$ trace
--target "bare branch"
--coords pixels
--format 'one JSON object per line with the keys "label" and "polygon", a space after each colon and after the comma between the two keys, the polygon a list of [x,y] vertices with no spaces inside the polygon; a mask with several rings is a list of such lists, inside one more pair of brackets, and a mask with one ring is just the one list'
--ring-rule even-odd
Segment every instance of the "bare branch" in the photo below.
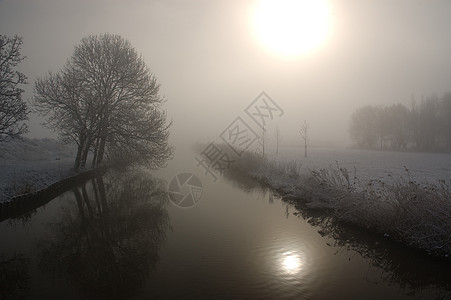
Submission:
{"label": "bare branch", "polygon": [[27,132],[27,125],[23,122],[27,120],[28,109],[26,104],[21,97],[23,90],[18,87],[19,84],[26,84],[26,76],[14,69],[25,57],[20,54],[21,47],[23,43],[22,37],[16,36],[9,38],[0,34],[0,141],[2,141],[16,137]]}

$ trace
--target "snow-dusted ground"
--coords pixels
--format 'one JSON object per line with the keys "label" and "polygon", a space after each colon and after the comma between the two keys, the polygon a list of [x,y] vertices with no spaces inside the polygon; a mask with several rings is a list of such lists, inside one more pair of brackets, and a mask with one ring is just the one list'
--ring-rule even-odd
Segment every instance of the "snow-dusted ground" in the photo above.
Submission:
{"label": "snow-dusted ground", "polygon": [[5,142],[0,142],[0,202],[6,200],[15,195],[34,190],[39,190],[59,180],[74,174],[71,169],[74,160],[76,148],[72,145],[65,145],[53,139],[24,139]]}
{"label": "snow-dusted ground", "polygon": [[295,161],[299,164],[302,172],[312,169],[324,168],[326,167],[339,165],[348,169],[352,175],[355,167],[357,177],[362,180],[368,180],[379,179],[388,182],[399,179],[401,176],[407,180],[409,175],[406,171],[405,167],[407,168],[413,180],[420,182],[428,181],[433,182],[440,180],[451,181],[451,154],[443,153],[393,152],[395,151],[368,151],[355,149],[341,148],[308,148],[308,158],[304,158],[304,148],[288,147],[280,147],[278,155],[270,155],[269,160],[274,159],[277,161]]}
{"label": "snow-dusted ground", "polygon": [[[305,172],[309,169],[315,169],[339,165],[348,169],[352,175],[355,167],[357,177],[361,180],[381,179],[388,182],[399,179],[401,176],[407,179],[408,175],[404,167],[407,167],[413,179],[419,182],[444,180],[451,181],[451,154],[383,151],[368,151],[344,148],[308,148],[308,158],[304,157],[303,148],[293,147],[280,147],[278,155],[270,154],[267,158],[279,161],[294,161],[300,165],[301,172]],[[24,139],[0,143],[0,202],[20,193],[43,188],[59,180],[74,174],[71,169],[77,148],[73,145],[64,145],[53,139]]]}

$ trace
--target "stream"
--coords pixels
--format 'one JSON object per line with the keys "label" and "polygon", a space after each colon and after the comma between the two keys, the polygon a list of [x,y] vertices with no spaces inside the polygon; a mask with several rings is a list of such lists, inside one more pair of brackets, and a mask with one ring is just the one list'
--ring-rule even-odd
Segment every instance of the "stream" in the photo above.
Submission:
{"label": "stream", "polygon": [[[198,166],[190,153],[181,156],[179,152],[166,168],[153,172],[139,168],[127,171],[110,171],[72,188],[41,207],[17,217],[4,220],[0,224],[0,299],[18,298],[41,299],[301,299],[445,299],[451,296],[451,269],[441,261],[353,228],[344,228],[313,212],[300,212],[257,183],[236,175],[219,177],[215,182]],[[196,203],[188,208],[175,205],[167,192],[175,175],[184,173],[195,175],[200,181]]]}

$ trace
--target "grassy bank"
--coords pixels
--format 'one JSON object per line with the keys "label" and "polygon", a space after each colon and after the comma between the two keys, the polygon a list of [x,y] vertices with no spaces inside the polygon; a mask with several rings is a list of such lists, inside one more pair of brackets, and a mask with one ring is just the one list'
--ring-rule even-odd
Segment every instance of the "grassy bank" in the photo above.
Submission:
{"label": "grassy bank", "polygon": [[300,204],[308,209],[317,210],[333,218],[338,221],[359,226],[436,256],[448,257],[451,253],[451,182],[441,181],[437,183],[418,183],[411,179],[407,168],[405,177],[394,183],[388,183],[378,180],[360,181],[355,171],[350,171],[337,165],[301,173],[299,164],[292,162],[281,162],[269,161],[256,154],[246,153],[242,158],[232,165],[232,171],[242,172],[275,190],[286,200]]}

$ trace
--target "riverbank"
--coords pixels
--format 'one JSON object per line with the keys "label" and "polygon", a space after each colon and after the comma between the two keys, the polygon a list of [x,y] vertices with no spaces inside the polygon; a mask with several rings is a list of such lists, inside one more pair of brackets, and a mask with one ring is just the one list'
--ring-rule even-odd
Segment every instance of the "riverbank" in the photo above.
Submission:
{"label": "riverbank", "polygon": [[357,226],[375,233],[382,237],[391,239],[435,256],[448,258],[451,253],[451,185],[449,181],[440,181],[436,183],[418,183],[408,177],[409,169],[405,169],[407,177],[394,182],[386,182],[379,180],[360,180],[356,174],[339,165],[302,172],[299,163],[283,161],[271,161],[253,153],[245,153],[242,158],[234,163],[231,170],[244,174],[269,187],[281,195],[283,199],[306,209],[318,211],[322,214],[329,216],[336,221]]}
{"label": "riverbank", "polygon": [[53,139],[31,139],[23,138],[23,139],[0,143],[0,202],[6,201],[15,196],[40,190],[49,186],[54,183],[77,174],[72,168],[76,149],[71,145],[63,144]]}
{"label": "riverbank", "polygon": [[80,172],[74,175],[57,181],[49,185],[42,189],[14,196],[6,201],[0,202],[0,222],[9,218],[16,218],[22,216],[26,216],[30,212],[46,204],[54,198],[76,186],[92,178],[104,175],[108,168],[108,166],[101,167]]}

